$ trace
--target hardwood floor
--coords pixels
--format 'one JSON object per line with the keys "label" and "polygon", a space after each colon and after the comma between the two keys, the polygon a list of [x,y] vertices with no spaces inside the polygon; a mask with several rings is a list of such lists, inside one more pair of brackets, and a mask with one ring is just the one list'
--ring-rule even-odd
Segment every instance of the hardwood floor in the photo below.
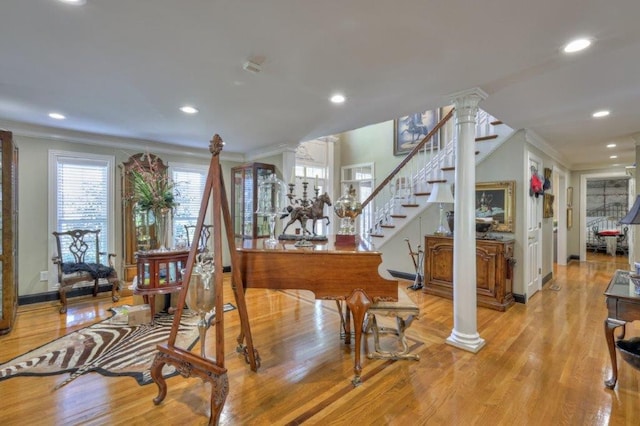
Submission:
{"label": "hardwood floor", "polygon": [[[525,305],[517,304],[504,313],[478,308],[478,331],[487,344],[477,355],[444,344],[452,328],[452,301],[417,292],[409,292],[423,314],[408,330],[409,342],[421,361],[363,360],[363,385],[352,388],[353,347],[339,341],[339,319],[333,301],[315,301],[310,293],[302,291],[247,290],[247,301],[255,345],[263,361],[258,373],[253,373],[243,359],[235,353],[235,339],[239,331],[238,311],[225,314],[225,347],[230,389],[220,423],[227,425],[283,425],[287,424],[398,425],[637,425],[640,420],[640,373],[620,359],[618,386],[611,391],[602,384],[611,372],[603,330],[606,311],[603,292],[615,268],[627,269],[623,257],[599,256],[588,262],[556,266],[555,279]],[[207,424],[210,388],[197,379],[168,378],[168,395],[160,407],[152,404],[158,388],[153,384],[141,387],[130,377],[106,377],[91,372],[57,391],[51,389],[67,376],[18,377],[0,382],[0,422],[4,425],[88,425]],[[0,338],[0,363],[69,332],[109,317],[110,297],[71,299],[67,316],[58,314],[57,304],[50,303],[20,307],[14,332]],[[628,326],[628,335],[640,335],[639,325]],[[225,300],[234,303],[227,283]],[[117,304],[132,303],[131,297],[125,297]]]}

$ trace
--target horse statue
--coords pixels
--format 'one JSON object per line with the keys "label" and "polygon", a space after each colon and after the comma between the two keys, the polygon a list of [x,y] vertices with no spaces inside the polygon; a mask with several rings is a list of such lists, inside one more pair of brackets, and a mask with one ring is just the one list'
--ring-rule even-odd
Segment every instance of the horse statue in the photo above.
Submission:
{"label": "horse statue", "polygon": [[411,143],[413,143],[420,139],[421,135],[427,136],[429,130],[427,125],[424,124],[422,120],[422,113],[417,113],[409,116],[404,120],[404,124],[408,127],[402,131],[401,134],[407,133],[411,134]]}
{"label": "horse statue", "polygon": [[[315,226],[318,220],[322,220],[326,219],[328,225],[330,221],[329,217],[323,214],[325,204],[331,206],[331,201],[329,196],[326,192],[314,199],[311,205],[291,207],[291,206],[287,207],[289,217],[290,217],[281,234],[285,234],[288,227],[295,222],[299,221],[302,229],[303,235],[310,235],[317,236],[315,230]],[[309,219],[312,219],[312,232],[308,231],[306,226]],[[285,214],[282,218],[286,217]]]}

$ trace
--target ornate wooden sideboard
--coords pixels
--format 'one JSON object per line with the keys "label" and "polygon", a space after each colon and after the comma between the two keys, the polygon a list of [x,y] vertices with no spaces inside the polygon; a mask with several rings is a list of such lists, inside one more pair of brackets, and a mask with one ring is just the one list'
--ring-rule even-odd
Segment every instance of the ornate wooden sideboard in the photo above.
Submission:
{"label": "ornate wooden sideboard", "polygon": [[[514,303],[512,288],[514,239],[486,240],[476,239],[476,268],[477,302],[478,306],[504,311]],[[453,237],[425,236],[424,291],[426,293],[453,299]]]}

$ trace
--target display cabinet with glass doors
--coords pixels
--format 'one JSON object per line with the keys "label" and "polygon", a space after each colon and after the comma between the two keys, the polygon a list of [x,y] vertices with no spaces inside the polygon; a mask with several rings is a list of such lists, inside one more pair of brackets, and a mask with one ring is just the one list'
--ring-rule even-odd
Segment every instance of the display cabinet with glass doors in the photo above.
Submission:
{"label": "display cabinet with glass doors", "polygon": [[266,216],[256,213],[257,206],[258,186],[260,179],[268,177],[270,174],[275,173],[275,166],[270,164],[260,163],[254,162],[231,168],[231,213],[235,237],[247,239],[269,237],[269,222]]}
{"label": "display cabinet with glass doors", "polygon": [[133,280],[137,273],[137,263],[135,255],[137,251],[147,251],[158,247],[157,219],[153,209],[140,208],[134,200],[134,190],[131,175],[132,170],[146,169],[153,168],[153,173],[166,174],[168,166],[156,155],[148,153],[139,153],[132,156],[121,165],[122,188],[123,234],[124,255],[123,259],[124,279],[129,282]]}
{"label": "display cabinet with glass doors", "polygon": [[18,240],[18,202],[17,198],[18,190],[17,186],[18,166],[18,151],[13,141],[11,132],[0,130],[0,198],[1,207],[0,212],[1,216],[0,221],[2,240],[0,247],[0,301],[0,334],[7,334],[13,326],[16,317],[18,290],[18,270],[17,266]]}

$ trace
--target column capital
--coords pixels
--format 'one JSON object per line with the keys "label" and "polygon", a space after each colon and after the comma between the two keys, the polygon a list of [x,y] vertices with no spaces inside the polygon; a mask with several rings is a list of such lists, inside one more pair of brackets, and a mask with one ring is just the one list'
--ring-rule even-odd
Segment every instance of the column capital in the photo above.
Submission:
{"label": "column capital", "polygon": [[454,93],[450,95],[451,102],[454,104],[456,112],[456,121],[459,123],[472,123],[475,125],[477,119],[478,105],[481,101],[487,98],[489,96],[485,92],[478,88],[474,88]]}
{"label": "column capital", "polygon": [[479,102],[487,98],[488,94],[481,89],[476,87],[477,88],[466,89],[461,91],[455,92],[447,96],[447,97],[452,103],[456,104],[456,109],[459,105],[460,107],[471,106],[478,106]]}

